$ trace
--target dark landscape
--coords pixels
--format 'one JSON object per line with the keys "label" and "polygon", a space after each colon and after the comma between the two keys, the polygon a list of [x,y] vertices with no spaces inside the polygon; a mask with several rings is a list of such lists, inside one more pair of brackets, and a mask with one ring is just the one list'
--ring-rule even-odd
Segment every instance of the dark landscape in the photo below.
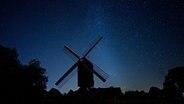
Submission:
{"label": "dark landscape", "polygon": [[184,90],[184,67],[182,66],[170,69],[165,77],[165,81],[163,83],[163,88],[161,89],[154,87],[150,88],[149,92],[139,91],[126,91],[124,94],[118,86],[114,87],[104,88],[92,88],[88,90],[82,88],[75,91],[70,90],[68,93],[61,93],[58,89],[53,88],[48,91],[46,89],[46,84],[49,78],[45,74],[47,70],[41,67],[38,60],[33,60],[27,65],[22,65],[18,58],[18,54],[15,49],[11,49],[0,45],[0,70],[2,74],[1,77],[1,83],[4,85],[1,85],[1,102],[12,103],[26,104],[27,103],[34,104],[38,103],[45,104],[50,104],[75,103],[98,104],[96,103],[115,104],[184,104],[184,94],[183,96]]}

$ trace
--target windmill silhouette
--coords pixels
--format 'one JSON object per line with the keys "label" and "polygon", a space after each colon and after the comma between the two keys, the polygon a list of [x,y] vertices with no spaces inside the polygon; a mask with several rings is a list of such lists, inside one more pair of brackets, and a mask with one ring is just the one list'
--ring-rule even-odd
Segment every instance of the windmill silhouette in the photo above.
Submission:
{"label": "windmill silhouette", "polygon": [[77,59],[77,61],[63,76],[55,83],[57,86],[62,85],[67,81],[72,74],[72,73],[76,68],[77,66],[78,68],[77,72],[78,78],[78,87],[80,87],[82,89],[88,90],[92,88],[93,86],[94,88],[94,79],[93,74],[94,74],[100,79],[104,82],[105,82],[108,77],[108,74],[106,73],[96,65],[90,61],[86,57],[98,43],[102,40],[103,36],[99,36],[93,44],[87,49],[82,57],[81,57],[75,52],[70,48],[68,46],[64,46],[64,50],[69,54],[71,54],[69,55],[73,57],[71,58]]}

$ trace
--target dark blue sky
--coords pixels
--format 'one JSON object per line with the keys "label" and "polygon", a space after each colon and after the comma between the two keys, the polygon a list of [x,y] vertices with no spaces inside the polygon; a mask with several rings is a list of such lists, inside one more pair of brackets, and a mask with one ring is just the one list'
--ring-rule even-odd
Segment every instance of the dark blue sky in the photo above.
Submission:
{"label": "dark blue sky", "polygon": [[[40,60],[43,67],[47,69],[47,74],[49,78],[48,86],[48,90],[53,87],[57,88],[54,84],[57,80],[60,77],[75,63],[71,58],[64,53],[63,48],[65,44],[70,46],[81,54],[87,49],[97,36],[102,35],[104,36],[103,40],[99,43],[95,49],[90,53],[88,58],[110,75],[109,79],[104,83],[97,78],[95,78],[96,83],[95,84],[96,87],[107,87],[111,86],[120,87],[123,91],[132,90],[143,90],[147,91],[152,86],[161,87],[168,69],[178,66],[184,65],[184,1],[180,0],[0,0],[0,44],[12,48],[16,48],[19,54],[19,58],[23,64],[27,64],[32,59],[36,58]],[[70,89],[77,90],[76,73],[59,91],[65,92]]]}

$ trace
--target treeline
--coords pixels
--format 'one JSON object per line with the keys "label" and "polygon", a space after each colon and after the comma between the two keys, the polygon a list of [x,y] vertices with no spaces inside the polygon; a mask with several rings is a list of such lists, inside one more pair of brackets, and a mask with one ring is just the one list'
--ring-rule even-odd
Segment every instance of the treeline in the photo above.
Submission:
{"label": "treeline", "polygon": [[93,88],[89,91],[84,91],[80,89],[76,91],[72,91],[72,90],[65,94],[61,94],[58,90],[53,88],[49,91],[46,90],[48,79],[46,73],[46,69],[40,66],[40,61],[35,59],[31,60],[27,65],[23,65],[18,58],[18,55],[15,49],[11,49],[0,45],[0,82],[1,80],[0,93],[1,103],[12,103],[27,104],[25,103],[31,104],[36,103],[45,104],[49,104],[53,103],[57,104],[66,103],[85,103],[92,104],[96,103],[127,104],[176,104],[174,103],[180,104],[184,104],[184,67],[178,67],[170,69],[165,77],[165,81],[163,83],[163,88],[161,89],[154,87],[150,88],[149,92],[139,91],[129,91],[122,93],[120,87],[98,88]]}
{"label": "treeline", "polygon": [[1,73],[0,77],[1,83],[0,90],[1,101],[4,102],[12,102],[16,103],[27,102],[36,102],[43,99],[47,92],[46,89],[46,84],[48,80],[48,79],[45,73],[46,71],[46,69],[42,68],[39,61],[34,59],[29,62],[28,65],[22,65],[18,58],[18,55],[15,49],[11,49],[0,45],[0,73]]}

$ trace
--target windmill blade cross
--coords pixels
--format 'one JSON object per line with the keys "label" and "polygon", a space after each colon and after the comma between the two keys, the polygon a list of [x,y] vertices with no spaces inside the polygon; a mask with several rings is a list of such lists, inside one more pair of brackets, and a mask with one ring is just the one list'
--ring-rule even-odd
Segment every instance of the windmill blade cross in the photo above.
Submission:
{"label": "windmill blade cross", "polygon": [[77,67],[77,63],[75,63],[63,76],[54,84],[59,85],[71,72]]}
{"label": "windmill blade cross", "polygon": [[86,54],[85,52],[83,57],[86,57],[90,52],[100,41],[101,39],[102,41],[103,36],[99,36],[96,40],[91,46],[91,47],[87,49]]}

